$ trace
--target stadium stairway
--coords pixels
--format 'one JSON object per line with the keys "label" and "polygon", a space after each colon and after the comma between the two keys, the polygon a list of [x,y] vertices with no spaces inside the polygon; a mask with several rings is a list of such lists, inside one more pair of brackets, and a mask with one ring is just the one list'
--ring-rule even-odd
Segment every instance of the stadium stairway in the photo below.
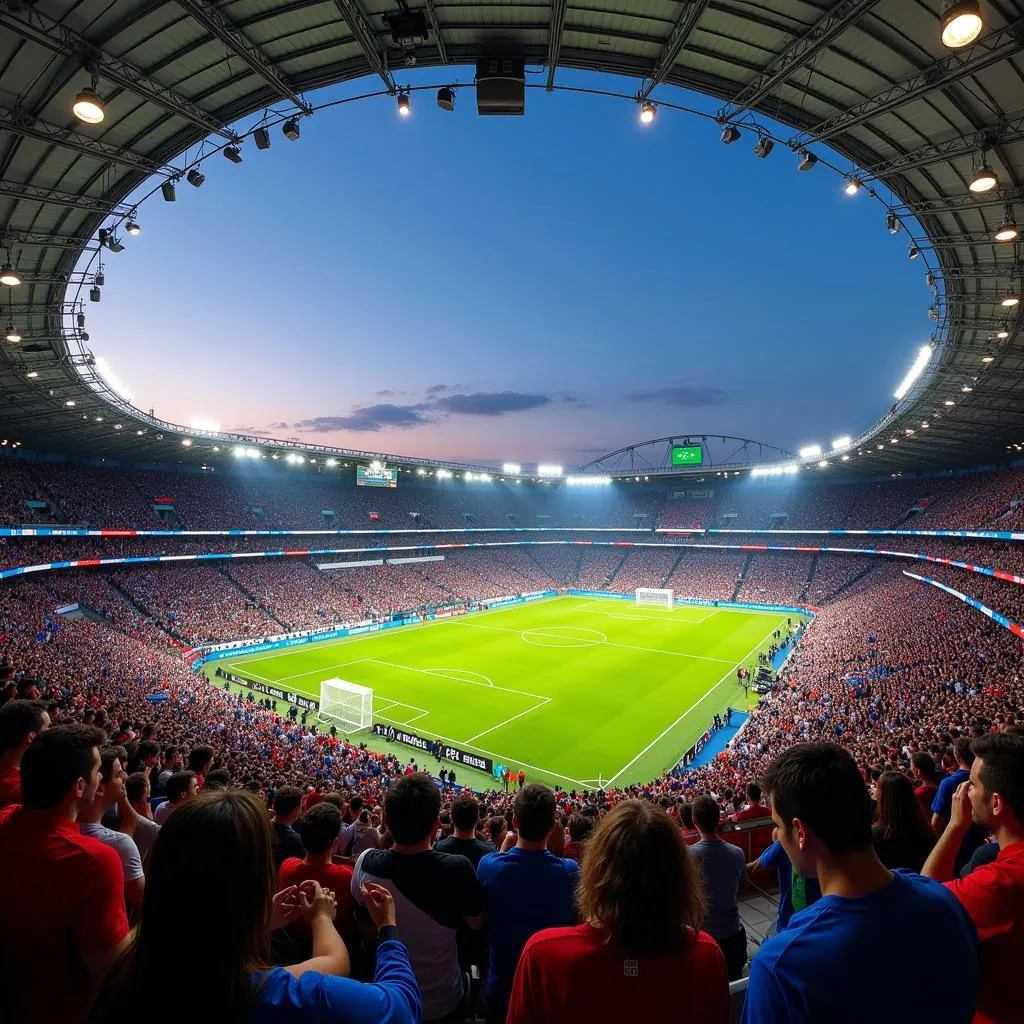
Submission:
{"label": "stadium stairway", "polygon": [[819,559],[820,555],[814,555],[811,559],[808,574],[797,600],[799,604],[806,601],[807,597]]}
{"label": "stadium stairway", "polygon": [[226,568],[222,566],[216,566],[217,571],[236,589],[250,601],[255,605],[262,609],[267,616],[281,627],[283,632],[288,632],[291,627],[273,614],[272,610],[268,607],[254,594],[241,584],[238,580],[234,578]]}
{"label": "stadium stairway", "polygon": [[602,585],[602,589],[610,589],[614,580],[623,567],[630,553],[630,549],[626,549],[621,558],[608,575]]}
{"label": "stadium stairway", "polygon": [[679,568],[684,558],[688,552],[686,547],[681,547],[675,561],[670,570],[658,585],[662,588],[666,587],[667,583]]}
{"label": "stadium stairway", "polygon": [[742,586],[745,581],[753,559],[754,554],[750,552],[747,556],[736,584],[730,598],[731,601],[737,601]]}

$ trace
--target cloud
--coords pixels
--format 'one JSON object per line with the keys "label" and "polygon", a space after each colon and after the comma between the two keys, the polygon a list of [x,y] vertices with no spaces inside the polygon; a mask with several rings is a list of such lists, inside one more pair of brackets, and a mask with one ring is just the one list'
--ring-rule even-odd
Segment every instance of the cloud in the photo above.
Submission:
{"label": "cloud", "polygon": [[455,384],[451,385],[447,384],[436,384],[426,388],[426,394],[433,397],[448,392],[456,391],[465,389],[463,385]]}
{"label": "cloud", "polygon": [[681,384],[652,389],[638,390],[626,393],[624,397],[630,402],[659,402],[666,405],[678,407],[694,407],[720,405],[728,401],[727,393],[714,386]]}
{"label": "cloud", "polygon": [[566,392],[561,392],[556,397],[559,402],[574,408],[580,408],[585,409],[593,407],[591,402],[579,396]]}
{"label": "cloud", "polygon": [[336,416],[322,416],[299,421],[294,424],[294,428],[311,433],[327,433],[339,431],[374,432],[387,428],[397,428],[406,429],[420,426],[432,422],[427,414],[428,406],[422,404],[400,405],[389,403],[381,403],[356,407],[348,415]]}
{"label": "cloud", "polygon": [[263,428],[251,425],[235,425],[230,428],[230,432],[234,433],[252,435],[258,434]]}
{"label": "cloud", "polygon": [[269,423],[269,429],[278,429],[283,430],[289,428],[289,423],[282,421],[277,422]]}
{"label": "cloud", "polygon": [[438,399],[435,404],[437,408],[452,414],[493,417],[501,416],[507,413],[525,411],[546,406],[552,403],[552,399],[549,395],[538,393],[525,393],[509,391],[499,392],[475,392],[467,394],[454,394]]}

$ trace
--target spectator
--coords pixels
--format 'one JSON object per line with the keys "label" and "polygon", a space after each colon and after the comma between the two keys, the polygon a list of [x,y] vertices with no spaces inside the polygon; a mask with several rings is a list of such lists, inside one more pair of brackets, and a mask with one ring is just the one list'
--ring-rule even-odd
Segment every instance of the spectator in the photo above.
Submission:
{"label": "spectator", "polygon": [[[980,940],[981,986],[975,1024],[1010,1024],[1021,1019],[1021,1000],[1013,981],[1024,958],[1024,738],[1014,735],[988,734],[972,741],[973,760],[970,783],[960,785],[953,799],[949,823],[924,867],[925,875],[945,882],[975,922]],[[981,827],[994,833],[1000,846],[997,859],[974,870],[965,878],[951,881],[959,847],[972,819]]]}
{"label": "spectator", "polygon": [[493,846],[477,837],[476,828],[480,815],[480,804],[476,796],[468,790],[464,790],[456,796],[452,802],[450,813],[453,827],[453,835],[440,840],[435,844],[434,849],[442,853],[463,855],[476,869],[482,857],[493,852]]}
{"label": "spectator", "polygon": [[135,842],[142,860],[144,870],[148,865],[154,844],[161,828],[153,819],[153,814],[150,803],[150,776],[142,772],[137,772],[130,775],[125,781],[125,801],[130,811],[135,811],[134,815],[124,814],[119,825],[120,830],[131,836]]}
{"label": "spectator", "polygon": [[37,735],[49,728],[50,720],[45,704],[39,701],[15,699],[0,707],[0,808],[13,804],[20,804],[22,800],[20,780],[20,767],[23,755]]}
{"label": "spectator", "polygon": [[199,788],[202,789],[205,783],[205,777],[212,767],[214,760],[215,752],[212,746],[205,744],[200,744],[191,749],[188,756],[188,769],[193,771],[196,775]]}
{"label": "spectator", "polygon": [[371,823],[369,810],[365,806],[359,813],[358,819],[351,827],[351,838],[349,848],[349,855],[353,858],[357,858],[364,850],[377,848],[380,844],[381,837],[379,831],[375,825]]}
{"label": "spectator", "polygon": [[705,929],[717,942],[724,955],[730,981],[738,980],[747,961],[746,934],[740,919],[738,901],[739,886],[746,879],[746,864],[742,851],[736,846],[722,840],[718,835],[721,813],[717,801],[709,795],[702,795],[694,801],[692,810],[694,822],[700,835],[700,841],[690,848],[702,876],[707,906]]}
{"label": "spectator", "polygon": [[[598,824],[588,843],[577,898],[582,925],[541,930],[528,940],[515,973],[507,1024],[563,1024],[567,1021],[656,1021],[684,1018],[688,1024],[723,1024],[728,1020],[729,996],[725,958],[712,938],[700,930],[701,890],[699,875],[676,826],[663,809],[647,801],[629,800],[620,804]],[[684,994],[685,1009],[680,1013],[679,994]]]}
{"label": "spectator", "polygon": [[934,759],[927,752],[919,751],[913,754],[911,758],[911,768],[914,779],[918,784],[914,790],[915,795],[930,822],[932,812],[931,807],[936,795],[939,783],[944,778],[943,774],[936,769]]}
{"label": "spectator", "polygon": [[120,861],[113,850],[80,832],[76,821],[81,810],[91,804],[100,783],[100,747],[107,737],[99,728],[73,724],[41,732],[25,752],[21,766],[23,805],[0,809],[0,968],[8,1018],[13,1024],[38,1024],[41,1020],[83,1023],[91,996],[121,952],[128,936]]}
{"label": "spectator", "polygon": [[[872,802],[852,755],[833,744],[806,743],[787,748],[769,767],[761,782],[769,795],[780,840],[796,871],[819,880],[823,898],[791,920],[786,931],[765,941],[753,959],[743,1015],[744,1024],[800,1023],[861,1024],[880,1015],[891,1021],[927,1021],[931,1024],[970,1024],[977,1000],[977,942],[973,926],[954,898],[937,883],[905,872],[892,873],[880,863],[871,841]],[[884,955],[896,935],[905,934],[909,923],[942,956],[902,957]]]}
{"label": "spectator", "polygon": [[793,916],[820,899],[821,894],[817,879],[803,877],[793,869],[788,856],[778,839],[778,827],[773,832],[773,842],[756,860],[747,865],[748,874],[756,869],[776,872],[779,894],[777,907],[776,934],[784,930],[789,924]]}
{"label": "spectator", "polygon": [[230,772],[227,769],[221,768],[207,772],[204,781],[201,787],[203,790],[222,789],[228,788],[231,780]]}
{"label": "spectator", "polygon": [[115,831],[101,824],[101,819],[106,811],[124,802],[124,786],[125,774],[114,748],[106,748],[101,751],[100,783],[90,804],[82,807],[79,813],[78,821],[82,834],[97,840],[115,851],[121,863],[124,875],[124,898],[129,909],[136,918],[141,912],[145,882],[142,859],[134,840],[123,832]]}
{"label": "spectator", "polygon": [[884,866],[890,869],[904,868],[919,873],[934,844],[935,838],[909,779],[899,771],[882,772],[876,784],[876,813],[872,833],[872,838],[876,853]]}
{"label": "spectator", "polygon": [[554,793],[541,783],[529,783],[517,792],[513,804],[513,827],[516,839],[514,847],[504,852],[489,854],[479,862],[477,870],[484,892],[491,937],[489,965],[484,991],[488,1024],[499,1024],[505,1020],[516,966],[527,940],[540,929],[567,926],[573,922],[575,894],[579,871],[575,861],[558,857],[547,849],[548,837],[554,827],[556,807]]}
{"label": "spectator", "polygon": [[742,810],[731,816],[730,821],[737,822],[756,820],[770,817],[771,811],[762,801],[761,787],[757,784],[752,782],[746,785],[745,790],[747,797],[747,804]]}
{"label": "spectator", "polygon": [[570,816],[568,826],[570,841],[565,845],[564,856],[581,864],[586,843],[594,829],[596,822],[594,816],[577,812]]}
{"label": "spectator", "polygon": [[195,797],[198,793],[198,780],[194,772],[189,770],[177,772],[171,776],[166,785],[167,800],[158,806],[154,812],[154,820],[158,825],[163,826],[174,811],[187,801]]}
{"label": "spectator", "polygon": [[176,772],[182,770],[182,756],[179,748],[173,744],[164,749],[161,770],[158,777],[157,795],[164,795],[169,778]]}
{"label": "spectator", "polygon": [[378,882],[394,896],[397,917],[403,921],[403,933],[423,1001],[423,1021],[461,1022],[465,995],[456,939],[460,922],[473,930],[483,926],[483,895],[477,878],[466,858],[431,850],[431,843],[439,825],[441,793],[430,777],[416,773],[403,776],[389,786],[384,803],[385,823],[395,842],[390,849],[366,850],[357,860],[352,882],[352,894],[358,906],[368,909],[364,886]]}
{"label": "spectator", "polygon": [[[956,739],[953,745],[953,753],[956,761],[957,769],[940,781],[931,807],[932,813],[931,825],[936,838],[942,834],[950,818],[953,795],[959,786],[970,779],[970,771],[974,756],[971,750],[970,740],[965,735]],[[970,824],[963,837],[956,859],[956,869],[957,873],[970,859],[975,850],[985,842],[987,832],[978,825]]]}
{"label": "spectator", "polygon": [[[398,939],[393,904],[387,894],[371,887],[364,898],[379,932],[374,985],[364,985],[341,976],[348,970],[348,953],[334,925],[335,898],[315,882],[274,894],[272,834],[265,810],[251,794],[237,790],[214,790],[202,794],[173,815],[156,846],[141,926],[136,941],[111,974],[89,1019],[96,1024],[120,1024],[135,1017],[143,1006],[149,1024],[176,1024],[197,1015],[197,992],[201,992],[203,1020],[260,1024],[281,1021],[330,1019],[342,1024],[411,1024],[419,1020],[420,1002],[405,948]],[[271,930],[302,918],[312,930],[313,957],[294,966],[269,968]],[[188,984],[167,984],[167,951],[186,949],[195,942],[197,924],[209,919],[211,899],[218,907],[217,935],[190,968]]]}
{"label": "spectator", "polygon": [[284,861],[290,858],[302,859],[305,855],[305,849],[299,833],[292,827],[301,815],[302,792],[295,786],[285,786],[278,790],[275,796],[273,806],[274,817],[273,824],[275,870],[279,870]]}

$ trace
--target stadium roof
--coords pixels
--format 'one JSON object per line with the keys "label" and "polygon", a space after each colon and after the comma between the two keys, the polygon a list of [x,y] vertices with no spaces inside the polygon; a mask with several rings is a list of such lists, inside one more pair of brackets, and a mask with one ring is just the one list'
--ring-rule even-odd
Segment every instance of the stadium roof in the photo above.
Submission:
{"label": "stadium roof", "polygon": [[[121,404],[94,367],[76,315],[88,281],[76,269],[106,227],[120,240],[133,211],[122,202],[146,181],[181,180],[188,168],[182,153],[206,138],[205,157],[236,141],[237,120],[262,111],[269,126],[316,109],[315,89],[370,75],[372,89],[399,90],[410,53],[418,66],[464,65],[497,55],[523,58],[537,87],[558,89],[562,67],[621,74],[624,93],[666,104],[686,102],[676,85],[718,98],[722,123],[737,125],[749,139],[776,132],[776,160],[806,149],[835,165],[834,150],[853,164],[855,176],[888,207],[917,246],[934,274],[934,355],[920,382],[854,445],[857,469],[867,472],[935,468],[1007,457],[1007,446],[1024,443],[1024,352],[1020,306],[1003,307],[1002,296],[1023,290],[1022,243],[993,241],[1008,205],[1024,228],[1024,4],[1015,0],[982,0],[983,28],[975,43],[949,50],[939,38],[945,0],[590,0],[586,3],[458,0],[411,0],[426,19],[427,39],[395,43],[384,17],[401,11],[398,0],[0,0],[0,228],[23,283],[9,292],[21,343],[0,342],[0,432],[32,448],[135,460],[209,460],[211,439],[198,437],[186,449],[182,434]],[[94,78],[107,110],[102,125],[81,124],[70,112],[76,96]],[[998,186],[980,194],[968,189],[984,153]],[[758,115],[788,127],[785,136],[758,120]],[[870,303],[851,280],[850,302]],[[841,238],[822,242],[841,251]]]}

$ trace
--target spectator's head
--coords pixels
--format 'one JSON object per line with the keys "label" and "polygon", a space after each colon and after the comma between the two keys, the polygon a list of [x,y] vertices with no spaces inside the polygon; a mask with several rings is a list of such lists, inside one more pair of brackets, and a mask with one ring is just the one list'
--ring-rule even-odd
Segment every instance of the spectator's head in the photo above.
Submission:
{"label": "spectator's head", "polygon": [[569,817],[568,828],[571,841],[578,844],[584,843],[592,833],[596,824],[596,820],[594,817],[580,813],[574,813]]}
{"label": "spectator's head", "polygon": [[604,817],[589,838],[577,895],[580,919],[593,923],[605,933],[610,944],[632,953],[668,952],[695,938],[701,924],[702,904],[700,877],[674,822],[660,806],[644,800],[626,800]]}
{"label": "spectator's head", "polygon": [[473,838],[480,813],[480,803],[474,794],[465,790],[457,795],[452,802],[450,814],[456,835],[462,838]]}
{"label": "spectator's head", "polygon": [[931,755],[920,750],[912,755],[911,760],[912,772],[915,778],[925,783],[925,781],[935,783],[937,780],[937,774],[934,760]]}
{"label": "spectator's head", "polygon": [[[254,997],[251,973],[270,964],[270,926],[272,903],[273,863],[270,829],[266,813],[256,798],[241,789],[204,793],[180,807],[163,825],[148,871],[142,918],[134,943],[108,976],[90,1018],[100,1024],[118,1024],[136,1015],[139,1004],[153,998],[152,979],[166,975],[168,950],[193,948],[197,926],[210,919],[210,899],[216,899],[216,941],[207,943],[189,979],[201,985],[204,995],[203,1016],[213,1020],[245,1020]],[[161,1019],[168,1020],[194,1015],[194,992],[191,985],[174,985],[161,992]]]}
{"label": "spectator's head", "polygon": [[692,803],[692,812],[693,820],[697,828],[703,835],[712,836],[717,835],[721,816],[721,810],[717,801],[708,794],[702,794]]}
{"label": "spectator's head", "polygon": [[397,846],[414,846],[430,840],[438,827],[441,801],[440,789],[428,776],[414,774],[401,777],[390,786],[385,797],[384,810],[386,824]]}
{"label": "spectator's head", "polygon": [[163,761],[165,769],[173,771],[178,770],[182,763],[182,757],[180,749],[175,745],[171,745],[165,748],[163,756]]}
{"label": "spectator's head", "polygon": [[150,739],[146,739],[139,743],[136,753],[136,759],[148,767],[155,763],[159,753],[159,745],[154,741]]}
{"label": "spectator's head", "polygon": [[230,772],[226,769],[217,769],[208,773],[205,777],[203,789],[226,789],[230,783]]}
{"label": "spectator's head", "polygon": [[303,796],[301,790],[293,786],[285,786],[276,791],[273,806],[275,821],[284,825],[289,825],[297,819],[300,813]]}
{"label": "spectator's head", "polygon": [[97,790],[94,803],[99,805],[104,809],[112,807],[118,803],[124,793],[124,785],[126,774],[114,748],[103,748],[100,753],[101,757],[100,768],[100,785]]}
{"label": "spectator's head", "polygon": [[746,785],[745,790],[747,798],[750,804],[753,805],[759,804],[761,799],[762,793],[761,788],[757,783],[751,782]]}
{"label": "spectator's head", "polygon": [[974,821],[991,831],[997,832],[1004,826],[1019,836],[1024,825],[1024,736],[990,733],[972,741],[974,760],[971,770],[970,791]]}
{"label": "spectator's head", "polygon": [[507,831],[505,818],[501,815],[491,815],[487,821],[487,833],[490,840],[495,846],[500,846]]}
{"label": "spectator's head", "polygon": [[517,792],[513,805],[513,823],[521,839],[530,842],[538,842],[546,840],[553,827],[555,819],[556,803],[553,791],[539,783],[529,783]]}
{"label": "spectator's head", "polygon": [[965,769],[970,769],[972,765],[975,756],[971,748],[971,740],[965,736],[960,736],[953,742],[953,752],[957,765]]}
{"label": "spectator's head", "polygon": [[195,772],[188,770],[175,772],[168,780],[166,786],[166,793],[168,800],[171,804],[179,804],[197,795],[198,791],[198,782]]}
{"label": "spectator's head", "polygon": [[43,694],[43,685],[38,680],[28,677],[22,677],[17,684],[17,698],[32,701],[40,700]]}
{"label": "spectator's head", "polygon": [[814,877],[819,858],[837,858],[871,848],[872,811],[870,798],[862,776],[850,754],[838,746],[827,743],[802,743],[789,748],[772,762],[761,781],[772,801],[772,817],[779,829],[780,840],[795,869],[804,877]]}
{"label": "spectator's head", "polygon": [[338,808],[327,802],[321,801],[314,805],[303,815],[299,829],[304,846],[310,854],[332,854],[339,835],[342,823],[342,816]]}
{"label": "spectator's head", "polygon": [[148,803],[150,796],[150,782],[148,774],[144,772],[134,772],[125,781],[124,786],[127,799],[133,807],[139,808]]}
{"label": "spectator's head", "polygon": [[200,744],[191,749],[188,756],[188,769],[199,775],[205,776],[213,763],[215,753],[213,747],[206,744]]}
{"label": "spectator's head", "polygon": [[36,737],[50,727],[50,718],[45,706],[42,702],[30,700],[12,700],[0,707],[0,756],[12,753],[16,759],[21,756]]}
{"label": "spectator's head", "polygon": [[105,734],[96,727],[74,724],[52,728],[40,733],[26,750],[21,763],[21,782],[23,805],[28,810],[48,810],[60,807],[77,815],[80,808],[91,806],[100,783],[100,747],[106,740]]}
{"label": "spectator's head", "polygon": [[679,805],[679,819],[684,829],[691,831],[695,828],[693,817],[692,805],[688,802],[684,802]]}
{"label": "spectator's head", "polygon": [[884,829],[885,839],[916,840],[926,841],[931,838],[929,824],[925,818],[923,810],[914,792],[913,784],[902,772],[886,771],[881,774],[876,785],[876,823]]}

